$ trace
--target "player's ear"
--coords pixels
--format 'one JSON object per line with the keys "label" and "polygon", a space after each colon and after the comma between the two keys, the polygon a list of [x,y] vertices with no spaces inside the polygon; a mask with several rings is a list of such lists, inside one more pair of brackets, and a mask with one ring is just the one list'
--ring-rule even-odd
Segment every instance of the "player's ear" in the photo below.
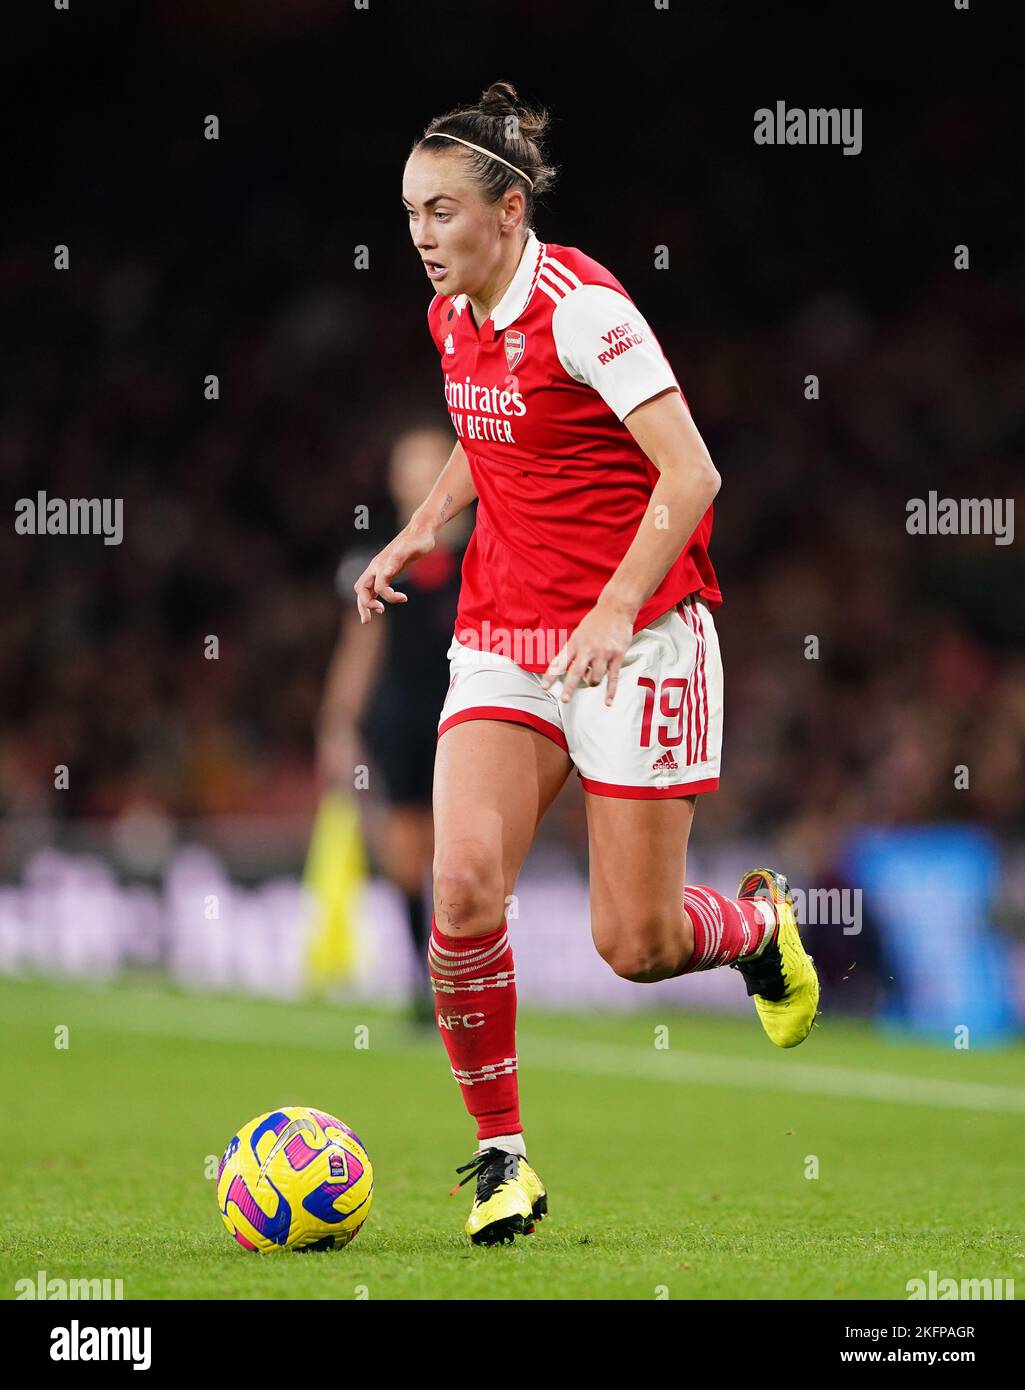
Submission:
{"label": "player's ear", "polygon": [[503,200],[501,223],[502,230],[510,232],[519,228],[522,223],[525,211],[525,201],[521,192],[514,190],[509,190]]}

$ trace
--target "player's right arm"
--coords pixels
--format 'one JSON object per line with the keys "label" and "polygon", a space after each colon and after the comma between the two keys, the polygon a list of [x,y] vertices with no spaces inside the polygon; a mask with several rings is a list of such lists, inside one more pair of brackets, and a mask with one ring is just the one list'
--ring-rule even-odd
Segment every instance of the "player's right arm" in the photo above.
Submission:
{"label": "player's right arm", "polygon": [[457,441],[450,457],[424,502],[417,508],[403,530],[373,558],[353,585],[361,624],[369,623],[374,613],[384,613],[383,598],[390,603],[405,603],[409,597],[395,590],[391,582],[411,563],[434,549],[437,534],[445,524],[469,505],[477,496],[468,461],[461,443]]}

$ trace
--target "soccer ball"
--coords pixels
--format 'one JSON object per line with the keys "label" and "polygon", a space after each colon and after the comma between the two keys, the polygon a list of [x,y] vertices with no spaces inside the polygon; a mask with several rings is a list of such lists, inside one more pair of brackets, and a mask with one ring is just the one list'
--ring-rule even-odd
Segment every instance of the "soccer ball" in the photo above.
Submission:
{"label": "soccer ball", "polygon": [[263,1114],[246,1125],[231,1139],[219,1163],[216,1200],[226,1228],[244,1248],[263,1253],[278,1249],[323,1250],[345,1246],[358,1233],[371,1208],[374,1181],[371,1162],[357,1134],[329,1113],[291,1105]]}

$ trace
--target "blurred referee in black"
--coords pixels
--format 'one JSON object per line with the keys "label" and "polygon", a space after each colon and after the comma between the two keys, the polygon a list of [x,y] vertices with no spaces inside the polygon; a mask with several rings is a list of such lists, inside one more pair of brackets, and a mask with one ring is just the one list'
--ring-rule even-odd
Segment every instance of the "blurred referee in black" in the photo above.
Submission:
{"label": "blurred referee in black", "polygon": [[359,798],[364,836],[373,869],[402,891],[415,964],[412,1010],[415,1022],[434,1026],[434,1007],[426,968],[433,855],[432,785],[438,719],[449,682],[448,650],[454,630],[463,551],[473,522],[473,509],[469,507],[441,530],[434,550],[410,566],[393,584],[409,596],[409,603],[388,606],[387,621],[362,626],[353,599],[353,584],[381,547],[402,527],[425,498],[451,455],[454,436],[436,428],[419,428],[400,435],[390,452],[387,483],[395,511],[382,529],[368,533],[366,542],[344,554],[335,583],[344,608],[339,636],[329,666],[317,724],[317,767],[323,782],[351,796],[355,768],[364,762],[370,768],[370,798]]}

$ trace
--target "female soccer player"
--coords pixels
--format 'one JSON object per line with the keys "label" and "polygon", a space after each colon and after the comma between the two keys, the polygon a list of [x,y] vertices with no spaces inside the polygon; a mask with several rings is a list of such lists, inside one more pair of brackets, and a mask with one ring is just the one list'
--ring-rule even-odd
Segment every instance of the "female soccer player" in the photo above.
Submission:
{"label": "female soccer player", "polygon": [[722,722],[722,667],[711,611],[722,599],[707,552],[719,479],[672,371],[645,320],[613,274],[578,249],[539,241],[531,226],[535,200],[553,181],[539,144],[547,116],[522,107],[512,86],[496,82],[475,105],[436,118],[414,144],[403,171],[403,201],[414,246],[436,291],[427,312],[458,442],[435,484],[406,527],[369,564],[353,585],[362,624],[407,598],[391,584],[406,565],[430,551],[441,524],[478,497],[476,525],[464,558],[447,696],[440,715],[434,777],[434,913],[428,959],[439,1027],[468,1111],[477,1122],[478,1152],[459,1171],[476,1178],[476,1195],[465,1230],[475,1243],[492,1244],[530,1233],[547,1210],[547,1193],[527,1157],[518,1103],[513,955],[505,919],[506,904],[539,823],[574,766],[583,785],[588,828],[592,935],[597,951],[619,976],[645,983],[729,964],[741,971],[770,1040],[785,1048],[801,1043],[812,1027],[818,1005],[818,976],[800,941],[788,880],[772,869],[751,870],[731,900],[709,887],[685,886],[686,851],[697,796],[718,786]]}

